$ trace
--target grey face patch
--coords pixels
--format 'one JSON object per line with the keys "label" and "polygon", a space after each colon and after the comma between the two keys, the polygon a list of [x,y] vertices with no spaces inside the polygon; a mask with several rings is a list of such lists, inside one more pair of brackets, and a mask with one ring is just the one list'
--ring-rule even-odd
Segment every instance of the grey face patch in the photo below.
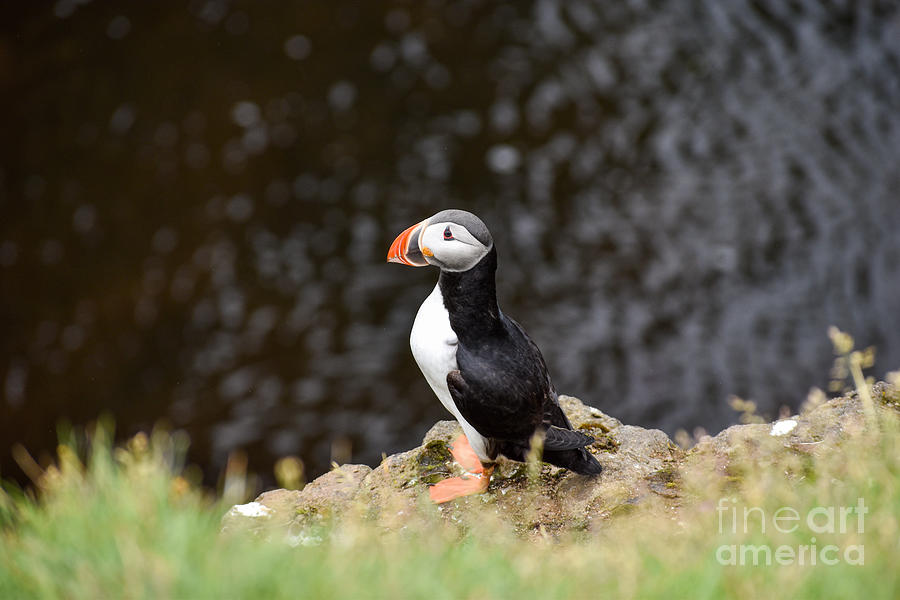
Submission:
{"label": "grey face patch", "polygon": [[457,209],[447,209],[436,214],[428,219],[429,223],[447,222],[459,224],[467,229],[472,236],[487,248],[491,247],[493,243],[491,234],[486,226],[480,218],[469,212]]}

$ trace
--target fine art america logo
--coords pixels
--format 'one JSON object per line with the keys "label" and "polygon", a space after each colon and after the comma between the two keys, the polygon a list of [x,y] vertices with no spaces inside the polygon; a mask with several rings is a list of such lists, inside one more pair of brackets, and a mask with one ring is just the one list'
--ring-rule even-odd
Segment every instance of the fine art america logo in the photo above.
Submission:
{"label": "fine art america logo", "polygon": [[860,544],[838,545],[830,543],[824,544],[817,542],[816,535],[848,534],[863,534],[865,529],[865,516],[869,510],[862,498],[858,498],[855,506],[820,506],[812,508],[804,514],[791,507],[784,506],[769,514],[761,507],[739,507],[734,499],[720,498],[716,508],[718,519],[718,530],[720,534],[763,534],[776,532],[791,534],[799,531],[809,533],[809,543],[797,545],[743,544],[723,544],[716,549],[716,560],[723,565],[759,566],[784,565],[813,566],[818,565],[835,565],[841,562],[851,565],[864,565],[864,546]]}

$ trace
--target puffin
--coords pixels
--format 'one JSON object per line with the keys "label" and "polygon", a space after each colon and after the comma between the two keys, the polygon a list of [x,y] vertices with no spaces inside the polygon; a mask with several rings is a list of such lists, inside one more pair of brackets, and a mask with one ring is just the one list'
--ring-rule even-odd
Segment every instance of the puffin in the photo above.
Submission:
{"label": "puffin", "polygon": [[463,210],[448,208],[402,231],[391,244],[386,261],[414,267],[434,266],[441,269],[437,284],[418,310],[409,338],[413,356],[434,394],[459,423],[464,433],[451,444],[452,457],[468,472],[465,476],[446,479],[428,488],[430,496],[436,504],[486,491],[498,456],[525,463],[533,444],[542,444],[542,460],[585,476],[598,476],[603,467],[586,448],[595,439],[574,429],[559,405],[557,393],[540,350],[522,327],[499,308],[496,292],[497,251],[490,233],[480,217]]}

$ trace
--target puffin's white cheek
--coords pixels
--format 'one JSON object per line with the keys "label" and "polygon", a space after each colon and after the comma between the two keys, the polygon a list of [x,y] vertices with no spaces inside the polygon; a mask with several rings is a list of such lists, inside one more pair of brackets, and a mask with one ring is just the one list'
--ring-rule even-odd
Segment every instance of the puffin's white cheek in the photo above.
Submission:
{"label": "puffin's white cheek", "polygon": [[472,256],[472,247],[459,243],[452,244],[448,244],[449,256],[452,261],[458,263],[465,263],[471,260]]}

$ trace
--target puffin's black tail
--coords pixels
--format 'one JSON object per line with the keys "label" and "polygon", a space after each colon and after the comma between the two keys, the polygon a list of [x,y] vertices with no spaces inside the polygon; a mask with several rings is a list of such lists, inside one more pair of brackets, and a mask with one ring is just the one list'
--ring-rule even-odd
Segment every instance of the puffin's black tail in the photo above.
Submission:
{"label": "puffin's black tail", "polygon": [[555,450],[545,450],[543,457],[544,461],[560,467],[566,468],[574,472],[582,475],[595,476],[601,474],[602,467],[595,457],[588,452],[585,448],[577,448],[579,449],[557,451]]}
{"label": "puffin's black tail", "polygon": [[[577,435],[581,441],[580,445],[575,447],[571,445],[567,448],[557,440],[551,440],[550,447],[545,446],[542,457],[542,461],[565,468],[582,475],[595,476],[601,474],[602,467],[595,457],[584,447],[595,440],[591,437],[578,432],[567,430],[573,436]],[[529,444],[505,442],[499,444],[498,451],[508,458],[522,462],[528,461]],[[555,445],[557,449],[551,449]],[[565,449],[559,449],[560,445]]]}
{"label": "puffin's black tail", "polygon": [[545,408],[545,416],[551,424],[547,429],[544,449],[543,460],[557,466],[566,468],[578,474],[593,476],[599,475],[602,471],[602,467],[595,457],[588,452],[585,447],[595,441],[592,437],[581,432],[573,430],[571,423],[556,401]]}

